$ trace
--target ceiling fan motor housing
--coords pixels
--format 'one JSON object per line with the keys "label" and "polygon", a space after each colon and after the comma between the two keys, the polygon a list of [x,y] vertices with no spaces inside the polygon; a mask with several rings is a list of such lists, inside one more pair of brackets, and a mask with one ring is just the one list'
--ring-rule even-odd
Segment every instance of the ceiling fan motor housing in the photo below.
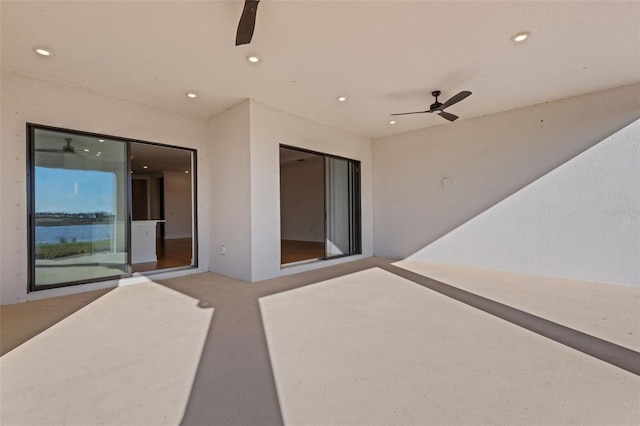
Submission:
{"label": "ceiling fan motor housing", "polygon": [[62,149],[63,152],[67,152],[74,153],[75,151],[74,147],[71,144],[72,139],[70,138],[65,138],[66,142],[66,146],[65,144]]}
{"label": "ceiling fan motor housing", "polygon": [[443,104],[439,102],[437,98],[441,95],[441,91],[437,90],[432,92],[432,96],[433,96],[436,98],[434,103],[430,105],[430,110],[432,111],[441,107]]}

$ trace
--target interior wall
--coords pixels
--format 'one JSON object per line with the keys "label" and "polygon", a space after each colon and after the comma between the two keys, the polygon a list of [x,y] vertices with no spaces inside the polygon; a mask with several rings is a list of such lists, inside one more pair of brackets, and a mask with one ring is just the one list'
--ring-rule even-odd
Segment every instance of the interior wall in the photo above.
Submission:
{"label": "interior wall", "polygon": [[324,242],[324,216],[325,212],[324,199],[324,182],[323,157],[317,156],[302,162],[294,161],[289,163],[281,164],[280,186],[281,208],[281,238],[287,240]]}
{"label": "interior wall", "polygon": [[211,162],[211,178],[207,186],[212,200],[210,220],[211,225],[210,240],[210,271],[251,282],[251,179],[250,156],[250,118],[249,101],[246,101],[210,119],[209,124],[209,131]]}
{"label": "interior wall", "polygon": [[[159,186],[158,179],[162,177],[162,173],[154,173],[149,175],[150,183],[149,185],[150,189],[150,219],[155,220],[160,219],[160,207]],[[156,238],[161,238],[161,233],[160,226],[156,226]]]}
{"label": "interior wall", "polygon": [[[251,244],[252,256],[252,282],[331,265],[373,255],[373,179],[372,148],[371,141],[367,138],[351,134],[305,118],[270,107],[252,100],[250,104],[251,110],[251,214],[252,240]],[[361,161],[362,235],[362,255],[353,256],[281,269],[280,252],[279,144],[321,152]]]}
{"label": "interior wall", "polygon": [[[208,182],[207,129],[206,122],[198,119],[73,87],[42,80],[3,70],[0,77],[2,90],[1,108],[0,185],[2,215],[0,225],[1,244],[0,249],[0,304],[22,302],[32,297],[42,297],[66,294],[117,285],[115,281],[41,291],[27,295],[27,247],[26,164],[26,123],[31,123],[186,147],[197,149],[202,167],[198,167],[198,181]],[[201,221],[199,239],[199,270],[208,270],[208,221]],[[200,185],[198,195],[198,217],[208,217],[210,197],[205,185]]]}
{"label": "interior wall", "polygon": [[150,198],[151,188],[149,176],[141,175],[131,174],[131,198],[132,202],[131,206],[132,220],[146,220],[150,219]]}
{"label": "interior wall", "polygon": [[[468,120],[451,123],[414,132],[374,140],[375,178],[375,255],[403,259],[423,248],[539,178],[640,118],[640,85],[633,85]],[[547,233],[549,224],[535,219],[522,225],[530,237]],[[548,214],[565,202],[558,190],[547,200],[542,214]],[[509,271],[524,272],[531,258],[512,259]],[[605,227],[598,233],[617,235],[615,221],[591,222]],[[578,249],[566,239],[557,252],[572,252]],[[607,256],[629,257],[623,244]],[[600,200],[593,200],[589,208],[602,211],[611,207],[600,204]],[[566,272],[556,268],[544,271],[546,275],[566,276]],[[477,239],[466,243],[483,248],[486,240]],[[614,192],[620,189],[610,182],[606,189]],[[594,188],[606,181],[590,180]],[[474,266],[495,267],[489,261]],[[557,185],[564,187],[568,181],[558,181]],[[465,260],[459,258],[456,263],[465,264]],[[585,265],[575,264],[574,270]],[[444,187],[443,178],[449,179]],[[423,119],[440,119],[432,116]],[[567,257],[564,264],[572,261]],[[580,232],[589,232],[588,227]]]}
{"label": "interior wall", "polygon": [[408,258],[412,260],[461,265],[537,275],[552,276],[605,283],[640,286],[640,121],[636,121],[471,220]]}
{"label": "interior wall", "polygon": [[174,172],[164,172],[164,191],[165,213],[165,239],[190,238],[192,235],[192,196],[192,188],[191,175],[189,174]]}

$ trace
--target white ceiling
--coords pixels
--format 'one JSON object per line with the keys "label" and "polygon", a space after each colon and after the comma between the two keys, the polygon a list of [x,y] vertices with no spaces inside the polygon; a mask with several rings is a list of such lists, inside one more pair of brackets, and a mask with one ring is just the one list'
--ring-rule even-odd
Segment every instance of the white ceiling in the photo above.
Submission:
{"label": "white ceiling", "polygon": [[[291,1],[261,0],[253,41],[249,45],[234,47],[237,24],[242,10],[243,1],[108,1],[28,2],[1,1],[2,68],[73,85],[202,118],[207,118],[249,98],[364,136],[375,137],[446,123],[445,119],[429,114],[398,117],[395,125],[388,124],[390,113],[428,109],[433,100],[430,91],[442,90],[441,102],[461,90],[471,90],[473,95],[447,111],[468,118],[638,82],[640,78],[640,2],[542,1],[529,2],[511,1]],[[533,36],[518,46],[509,39],[519,31],[531,31]],[[36,55],[31,48],[40,44],[52,49],[56,55],[47,58]],[[249,64],[244,57],[253,52],[264,58],[259,64]],[[193,101],[184,97],[185,91],[196,90],[200,96]],[[349,97],[343,104],[336,101],[338,94]]]}

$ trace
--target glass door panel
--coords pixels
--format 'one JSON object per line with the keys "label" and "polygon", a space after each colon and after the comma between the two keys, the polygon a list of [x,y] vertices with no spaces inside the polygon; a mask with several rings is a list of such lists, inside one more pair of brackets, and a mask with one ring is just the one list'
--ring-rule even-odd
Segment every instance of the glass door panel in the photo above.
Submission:
{"label": "glass door panel", "polygon": [[33,174],[31,179],[33,199],[32,211],[34,232],[32,232],[32,253],[34,264],[32,281],[34,289],[39,289],[77,282],[95,281],[109,277],[118,277],[128,272],[127,231],[127,187],[129,176],[127,169],[127,146],[125,142],[101,139],[92,136],[35,128],[33,132],[32,145]]}
{"label": "glass door panel", "polygon": [[325,218],[324,163],[324,156],[319,154],[280,146],[280,199],[281,241],[281,264],[290,264],[321,259],[325,257],[324,243],[325,239]]}
{"label": "glass door panel", "polygon": [[132,195],[131,252],[132,272],[147,272],[173,268],[194,267],[196,262],[195,213],[194,195],[195,153],[187,149],[130,141],[131,161]]}
{"label": "glass door panel", "polygon": [[325,157],[326,217],[326,258],[351,254],[351,216],[350,189],[350,165],[348,160],[331,157]]}

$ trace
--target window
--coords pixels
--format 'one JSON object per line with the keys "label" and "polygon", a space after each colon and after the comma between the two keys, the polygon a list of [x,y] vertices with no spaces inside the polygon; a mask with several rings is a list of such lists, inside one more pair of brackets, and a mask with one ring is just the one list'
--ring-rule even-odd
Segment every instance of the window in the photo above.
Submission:
{"label": "window", "polygon": [[287,265],[316,260],[346,256],[361,253],[359,162],[352,160],[281,145],[280,150],[280,192],[281,214],[281,264]]}
{"label": "window", "polygon": [[[29,263],[30,267],[29,286],[31,291],[129,276],[134,272],[158,270],[174,267],[193,267],[195,257],[194,230],[195,218],[192,199],[195,151],[67,130],[28,124],[28,157]],[[158,226],[162,223],[165,227],[180,228],[178,233],[189,246],[181,251],[186,260],[164,262],[166,248],[164,232]],[[179,190],[181,210],[165,218],[163,209],[168,195],[159,191],[156,183],[164,179],[181,185]],[[147,239],[143,245],[138,229],[141,225],[146,227],[144,233]],[[134,184],[133,176],[144,180],[145,186]],[[139,259],[145,260],[146,264],[140,264]]]}

